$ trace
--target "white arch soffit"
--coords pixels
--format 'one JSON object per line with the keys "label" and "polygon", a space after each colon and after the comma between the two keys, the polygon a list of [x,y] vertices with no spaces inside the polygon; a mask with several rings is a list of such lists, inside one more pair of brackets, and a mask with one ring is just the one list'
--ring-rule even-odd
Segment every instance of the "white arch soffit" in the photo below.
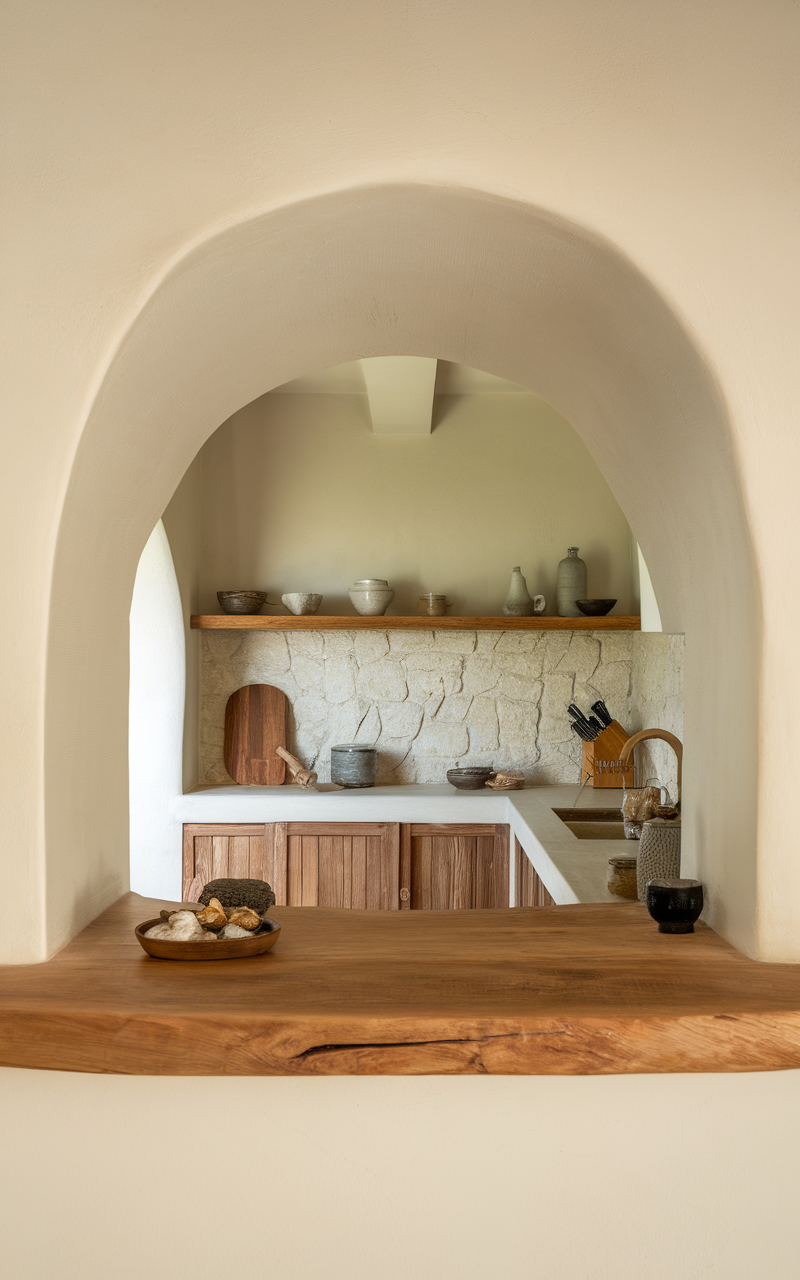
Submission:
{"label": "white arch soffit", "polygon": [[137,568],[130,610],[130,669],[128,729],[129,757],[130,861],[130,888],[145,896],[175,900],[181,899],[181,825],[174,815],[175,799],[182,791],[182,757],[186,666],[184,626],[181,598],[168,537],[162,521],[158,521],[146,544]]}
{"label": "white arch soffit", "polygon": [[163,279],[125,337],[96,396],[79,445],[60,523],[52,590],[46,735],[47,949],[53,951],[127,886],[127,620],[136,565],[145,542],[189,463],[210,434],[243,404],[302,374],[372,355],[436,356],[491,372],[542,394],[579,431],[626,514],[651,572],[666,632],[686,632],[684,870],[706,882],[709,922],[751,956],[765,953],[756,925],[756,683],[760,606],[729,624],[730,599],[760,600],[730,430],[721,394],[697,350],[662,297],[615,246],[547,212],[482,192],[414,185],[358,188],[315,197],[236,225],[195,248]]}

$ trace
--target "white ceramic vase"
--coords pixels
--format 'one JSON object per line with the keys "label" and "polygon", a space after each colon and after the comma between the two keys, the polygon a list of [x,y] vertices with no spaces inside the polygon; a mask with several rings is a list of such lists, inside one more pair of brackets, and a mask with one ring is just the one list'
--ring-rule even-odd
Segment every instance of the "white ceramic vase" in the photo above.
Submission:
{"label": "white ceramic vase", "polygon": [[520,567],[516,566],[512,571],[509,589],[502,611],[505,616],[514,616],[523,617],[542,613],[545,607],[545,597],[538,595],[532,598],[528,592],[526,580],[522,574]]}

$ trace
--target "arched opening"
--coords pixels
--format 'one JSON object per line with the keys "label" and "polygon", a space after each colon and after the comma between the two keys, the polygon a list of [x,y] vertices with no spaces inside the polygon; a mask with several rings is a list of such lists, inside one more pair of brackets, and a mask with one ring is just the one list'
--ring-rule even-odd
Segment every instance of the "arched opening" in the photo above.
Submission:
{"label": "arched opening", "polygon": [[94,402],[78,451],[60,528],[52,596],[46,760],[48,950],[55,947],[127,885],[126,728],[127,617],[135,570],[142,547],[188,463],[211,432],[238,408],[308,369],[329,367],[365,355],[403,354],[437,356],[490,371],[541,394],[578,430],[627,516],[653,575],[666,630],[686,632],[686,750],[684,836],[688,858],[708,886],[710,921],[742,948],[757,952],[755,825],[756,610],[734,632],[728,624],[724,603],[743,591],[757,601],[747,528],[724,406],[699,354],[662,298],[615,248],[534,209],[480,193],[424,187],[391,187],[337,193],[274,212],[227,231],[184,258],[164,280],[122,343]]}

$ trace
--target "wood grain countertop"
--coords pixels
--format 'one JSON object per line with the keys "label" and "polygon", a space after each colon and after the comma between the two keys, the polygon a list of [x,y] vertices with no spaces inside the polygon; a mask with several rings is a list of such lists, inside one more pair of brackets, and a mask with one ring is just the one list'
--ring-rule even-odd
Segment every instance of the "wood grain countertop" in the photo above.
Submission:
{"label": "wood grain countertop", "polygon": [[157,1075],[587,1074],[767,1070],[800,1067],[800,966],[762,964],[746,959],[702,924],[693,935],[661,936],[641,904],[583,904],[546,908],[440,912],[371,912],[285,907],[272,909],[283,930],[273,951],[251,959],[204,963],[168,962],[147,958],[133,936],[134,925],[157,914],[163,903],[128,893],[45,965],[0,968],[0,1065],[91,1072]]}

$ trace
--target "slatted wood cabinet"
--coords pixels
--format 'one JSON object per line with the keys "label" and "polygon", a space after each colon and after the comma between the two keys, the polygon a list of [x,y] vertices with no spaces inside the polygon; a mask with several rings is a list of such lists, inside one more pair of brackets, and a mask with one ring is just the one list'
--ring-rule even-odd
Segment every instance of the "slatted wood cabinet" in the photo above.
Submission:
{"label": "slatted wood cabinet", "polygon": [[[278,904],[392,910],[438,910],[507,907],[509,903],[509,827],[502,824],[291,823],[256,824],[185,824],[183,847],[183,892],[185,901],[196,901],[205,882],[223,876],[263,878],[273,886]],[[543,905],[549,897],[535,894],[533,869],[516,842],[517,905]]]}

